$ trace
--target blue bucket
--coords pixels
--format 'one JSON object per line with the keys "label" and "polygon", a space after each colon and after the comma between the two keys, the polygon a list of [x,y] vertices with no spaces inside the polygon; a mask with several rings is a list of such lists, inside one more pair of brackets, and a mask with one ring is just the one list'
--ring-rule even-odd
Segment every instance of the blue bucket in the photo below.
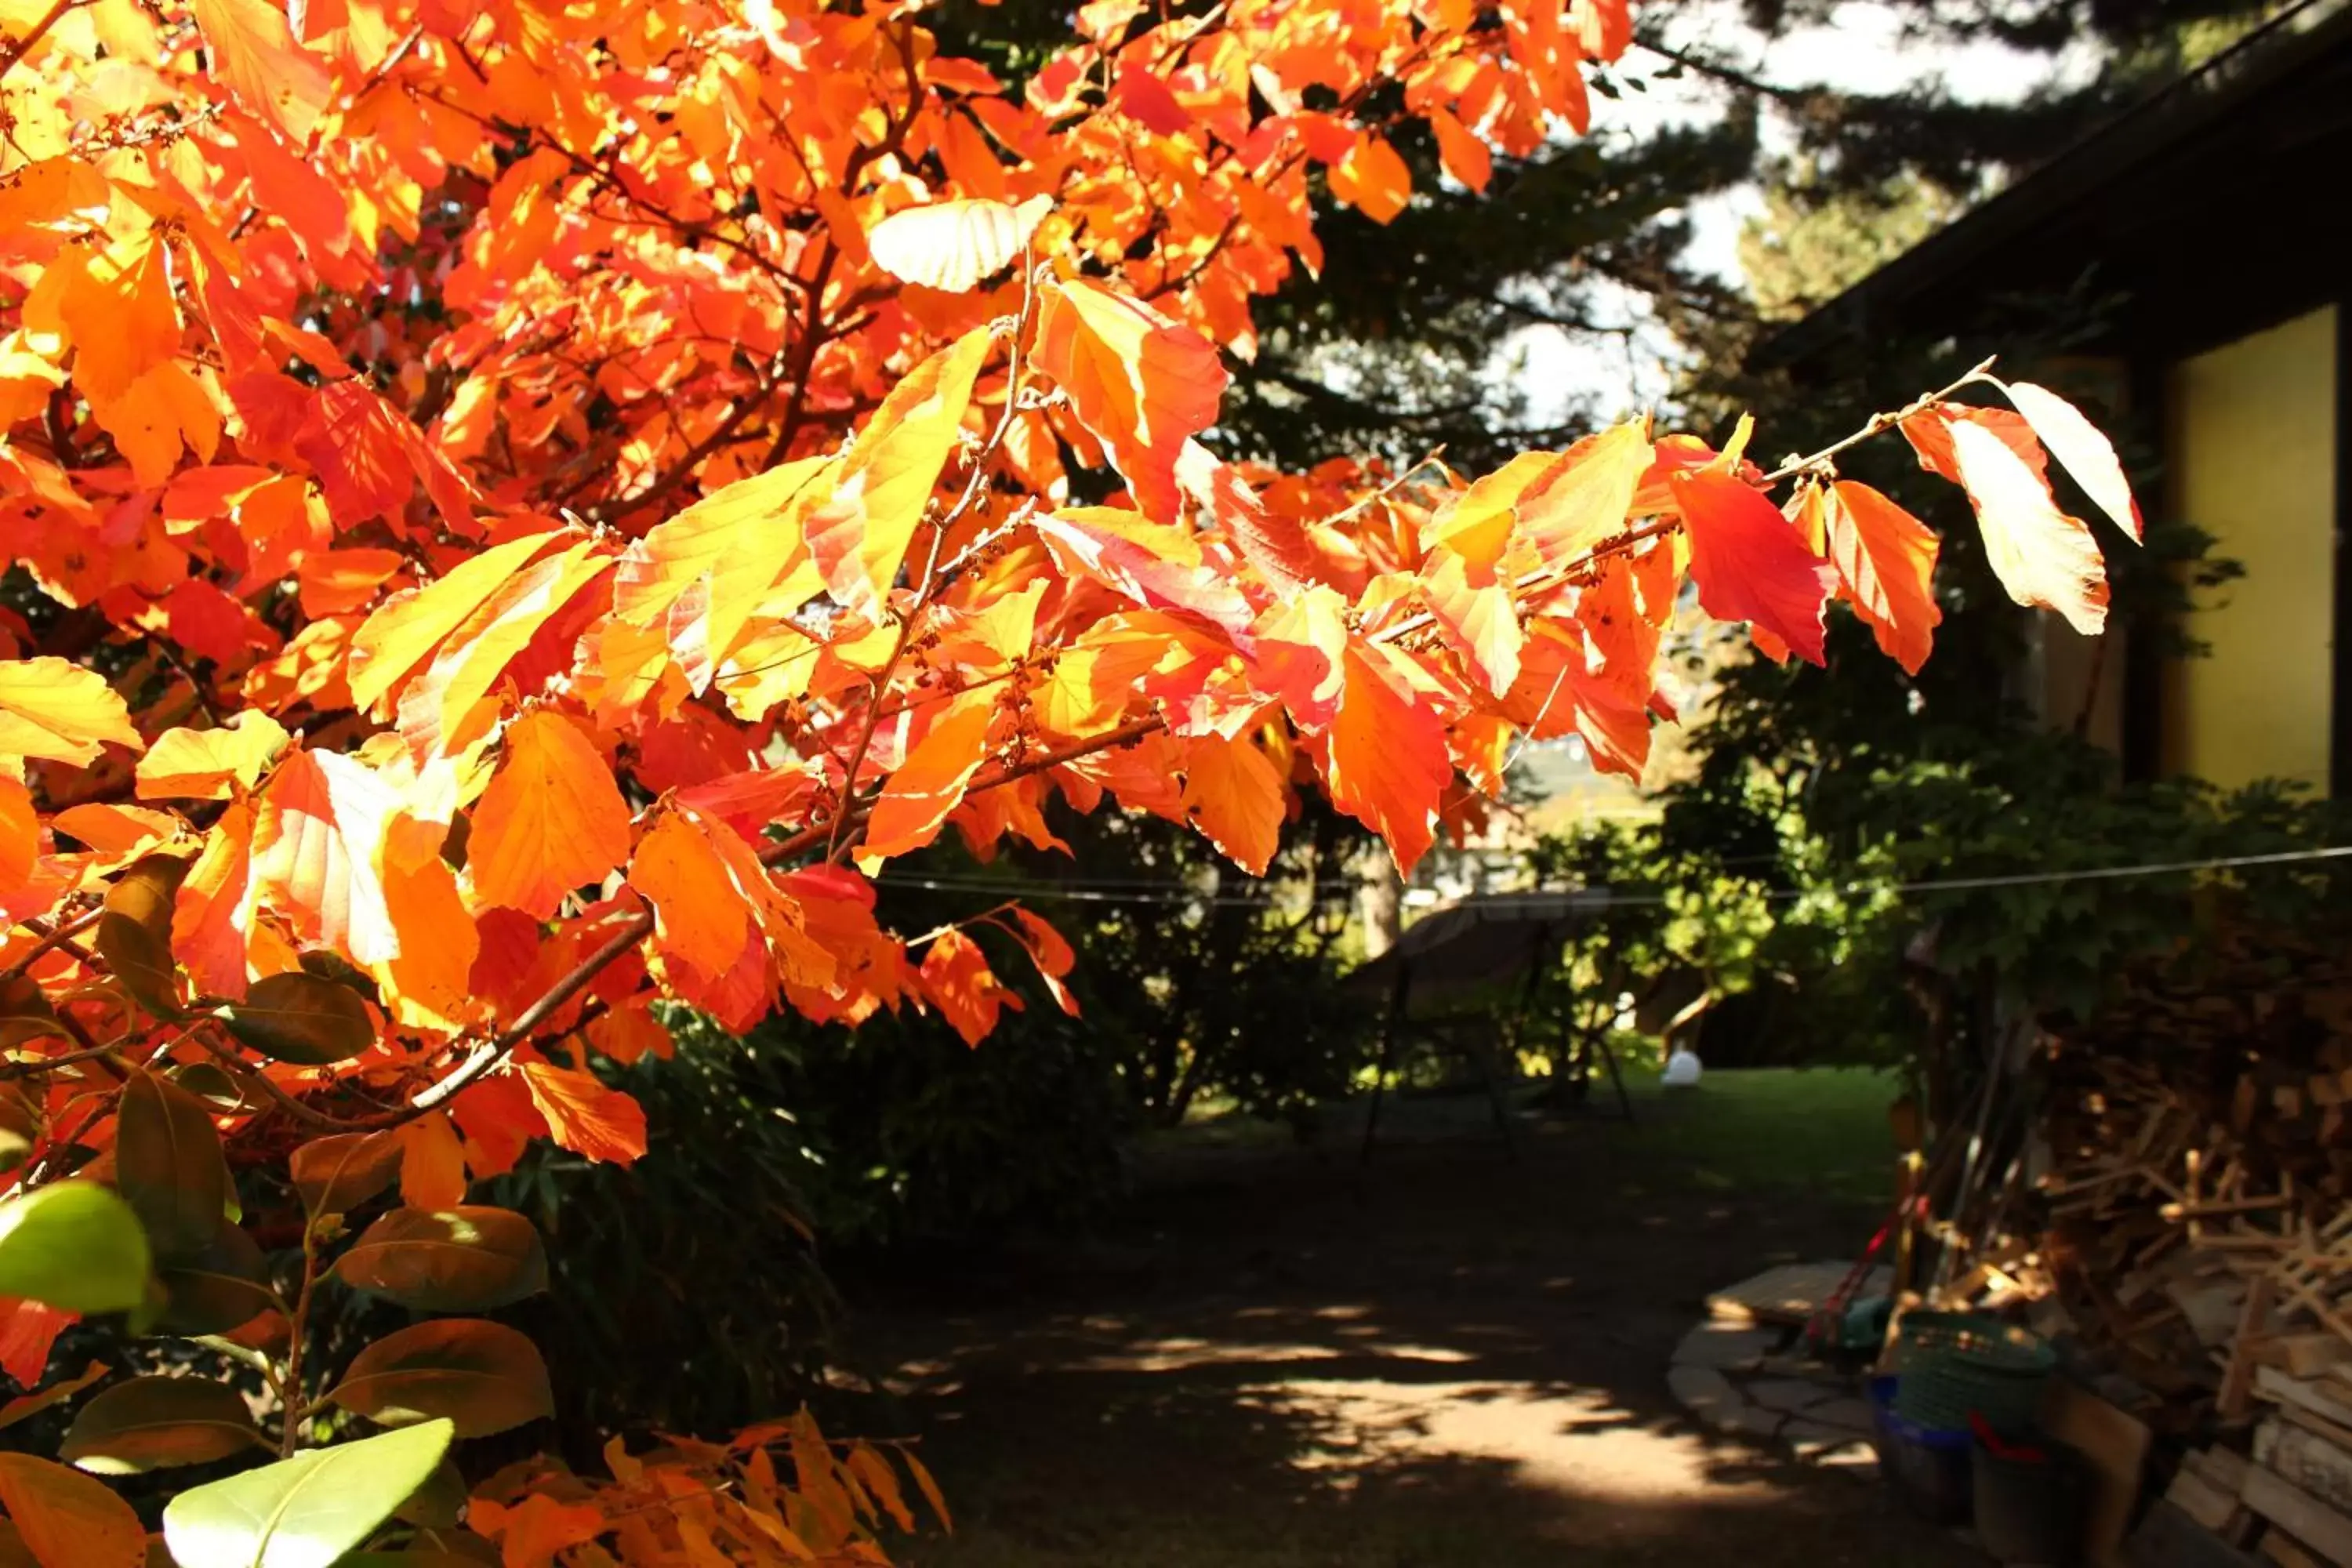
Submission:
{"label": "blue bucket", "polygon": [[1869,1393],[1874,1413],[1874,1447],[1879,1456],[1881,1473],[1907,1509],[1930,1522],[1947,1525],[1968,1523],[1972,1517],[1972,1451],[1976,1440],[1969,1430],[1944,1430],[1924,1426],[1897,1414],[1894,1408],[1900,1375],[1880,1375],[1870,1380]]}

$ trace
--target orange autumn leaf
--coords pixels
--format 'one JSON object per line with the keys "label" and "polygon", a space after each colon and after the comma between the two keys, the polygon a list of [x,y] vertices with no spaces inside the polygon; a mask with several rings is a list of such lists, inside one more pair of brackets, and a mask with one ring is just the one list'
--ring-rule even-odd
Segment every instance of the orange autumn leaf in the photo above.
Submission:
{"label": "orange autumn leaf", "polygon": [[0,1298],[0,1368],[26,1390],[38,1385],[49,1361],[56,1340],[64,1330],[79,1321],[78,1316],[34,1300]]}
{"label": "orange autumn leaf", "polygon": [[475,897],[483,905],[514,908],[542,921],[553,915],[565,896],[583,885],[599,881],[629,856],[629,813],[608,766],[575,724],[552,711],[528,712],[507,729],[503,760],[473,814],[467,861]]}
{"label": "orange autumn leaf", "polygon": [[1428,117],[1445,170],[1454,179],[1473,192],[1483,193],[1490,182],[1492,171],[1492,156],[1486,146],[1454,115],[1442,109],[1434,109]]}
{"label": "orange autumn leaf", "polygon": [[1334,196],[1354,206],[1375,223],[1385,225],[1392,221],[1411,203],[1412,179],[1409,168],[1385,138],[1368,132],[1360,135],[1345,158],[1329,171],[1329,186]]}
{"label": "orange autumn leaf", "polygon": [[664,952],[705,970],[721,973],[729,970],[751,937],[751,917],[736,893],[725,861],[699,824],[688,812],[666,811],[639,842],[628,868],[628,881],[654,908],[656,942]]}
{"label": "orange autumn leaf", "polygon": [[267,0],[192,0],[197,25],[208,47],[213,71],[226,80],[248,107],[267,114],[297,142],[307,137],[333,94],[333,79],[323,60],[296,42],[282,10]]}
{"label": "orange autumn leaf", "polygon": [[362,966],[397,956],[402,941],[386,905],[378,857],[386,823],[398,803],[392,787],[359,760],[341,753],[299,751],[287,757],[260,796],[253,834],[250,871],[254,896],[281,913],[299,938],[334,948]]}
{"label": "orange autumn leaf", "polygon": [[1824,504],[1827,553],[1838,572],[1845,595],[1862,619],[1872,627],[1879,647],[1910,673],[1916,674],[1932,650],[1932,630],[1942,619],[1932,588],[1933,571],[1941,543],[1934,532],[1879,492],[1858,481],[1840,480],[1827,493]]}
{"label": "orange autumn leaf", "polygon": [[1955,463],[1983,530],[1988,560],[2011,598],[2021,605],[2056,610],[2079,634],[2094,636],[2104,630],[2108,597],[2103,558],[2086,526],[2059,510],[2045,480],[2004,441],[1978,423],[1956,420],[1947,426]]}
{"label": "orange autumn leaf", "polygon": [[403,1026],[457,1031],[475,1016],[470,974],[480,948],[480,933],[461,893],[456,870],[443,855],[450,832],[446,823],[404,813],[392,818],[379,856],[385,905],[401,937],[400,952],[373,965],[389,1010]]}
{"label": "orange autumn leaf", "polygon": [[418,756],[454,755],[487,733],[501,703],[493,694],[510,666],[554,616],[564,610],[589,584],[614,565],[614,557],[599,552],[594,541],[583,541],[533,563],[493,592],[444,642],[431,661],[402,692],[398,707],[399,729]]}
{"label": "orange autumn leaf", "polygon": [[247,987],[249,944],[257,893],[252,879],[252,846],[257,808],[243,801],[232,805],[213,825],[197,857],[176,889],[171,948],[202,992],[242,1000]]}
{"label": "orange autumn leaf", "polygon": [[1402,874],[1408,876],[1433,841],[1436,812],[1454,771],[1445,744],[1444,725],[1398,667],[1397,656],[1381,647],[1351,641],[1343,660],[1343,689],[1328,734],[1328,778],[1333,804],[1381,836]]}
{"label": "orange autumn leaf", "polygon": [[1583,438],[1567,448],[1559,469],[1517,501],[1518,529],[1545,565],[1557,568],[1576,560],[1625,526],[1639,484],[1655,458],[1646,420],[1633,420]]}
{"label": "orange autumn leaf", "polygon": [[181,348],[183,330],[172,287],[170,247],[158,237],[142,241],[126,259],[97,258],[86,264],[58,303],[61,323],[76,347],[74,380],[93,399],[107,403],[123,397],[152,370],[170,361]]}
{"label": "orange autumn leaf", "polygon": [[41,822],[27,787],[21,778],[0,771],[0,898],[22,889],[32,875],[41,847]]}
{"label": "orange autumn leaf", "polygon": [[1080,422],[1104,443],[1142,510],[1154,521],[1173,521],[1180,507],[1174,470],[1185,441],[1215,421],[1228,380],[1213,343],[1146,303],[1087,279],[1073,279],[1043,289],[1035,356],[1038,365],[1067,394]]}
{"label": "orange autumn leaf", "polygon": [[992,970],[977,943],[959,931],[950,929],[933,940],[919,969],[924,994],[969,1046],[978,1046],[993,1028],[1003,1009],[1025,1010],[1018,994],[1003,985]]}
{"label": "orange autumn leaf", "polygon": [[47,759],[82,765],[97,761],[106,742],[140,750],[143,742],[131,723],[125,700],[97,673],[60,658],[47,657],[0,662],[0,756]]}
{"label": "orange autumn leaf", "polygon": [[455,1128],[446,1114],[436,1111],[399,1127],[395,1133],[400,1148],[399,1186],[402,1203],[408,1207],[430,1211],[450,1209],[464,1204],[468,1184],[463,1152]]}
{"label": "orange autumn leaf", "polygon": [[487,1499],[471,1500],[467,1521],[469,1529],[499,1542],[501,1568],[552,1568],[560,1553],[595,1540],[611,1527],[604,1516],[593,1503],[564,1503],[542,1493],[532,1493],[509,1507]]}
{"label": "orange autumn leaf", "polygon": [[609,1012],[588,1024],[587,1038],[597,1050],[625,1067],[649,1054],[665,1060],[674,1054],[674,1042],[670,1032],[648,1005],[640,1003]]}
{"label": "orange autumn leaf", "polygon": [[1424,563],[1418,590],[1450,645],[1458,651],[1478,679],[1498,696],[1508,691],[1517,678],[1522,635],[1518,618],[1507,589],[1486,572],[1478,574],[1485,581],[1474,581],[1460,557],[1444,550],[1432,554]]}
{"label": "orange autumn leaf", "polygon": [[903,854],[929,843],[962,796],[988,753],[988,731],[995,711],[994,691],[984,689],[964,694],[949,704],[890,777],[867,820],[861,854],[875,859]]}
{"label": "orange autumn leaf", "polygon": [[1183,742],[1183,805],[1197,829],[1227,858],[1254,876],[1263,876],[1276,849],[1287,805],[1283,780],[1263,751],[1245,736],[1231,740],[1210,735],[1189,738]]}
{"label": "orange autumn leaf", "polygon": [[646,1152],[646,1118],[643,1110],[629,1095],[611,1089],[588,1073],[540,1062],[524,1062],[520,1068],[520,1077],[556,1143],[595,1161],[627,1166]]}
{"label": "orange autumn leaf", "polygon": [[54,1462],[23,1454],[0,1453],[0,1501],[35,1562],[45,1568],[142,1568],[148,1563],[146,1531],[132,1509],[100,1480]]}

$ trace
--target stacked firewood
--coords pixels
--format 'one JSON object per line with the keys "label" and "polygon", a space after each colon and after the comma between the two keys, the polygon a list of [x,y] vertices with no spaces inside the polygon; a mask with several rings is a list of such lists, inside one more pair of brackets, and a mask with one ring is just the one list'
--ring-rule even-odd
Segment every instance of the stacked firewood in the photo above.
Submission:
{"label": "stacked firewood", "polygon": [[1963,1199],[1946,1237],[1958,1243],[1935,1304],[1988,1310],[2011,1309],[2145,1392],[2134,1415],[2189,1451],[2170,1483],[2166,1509],[2264,1561],[2352,1564],[2352,965],[2325,953],[2235,952],[2225,947],[2201,954],[2193,973],[2178,967],[2146,976],[2129,998],[2044,1039],[2029,1130],[1995,1181]]}

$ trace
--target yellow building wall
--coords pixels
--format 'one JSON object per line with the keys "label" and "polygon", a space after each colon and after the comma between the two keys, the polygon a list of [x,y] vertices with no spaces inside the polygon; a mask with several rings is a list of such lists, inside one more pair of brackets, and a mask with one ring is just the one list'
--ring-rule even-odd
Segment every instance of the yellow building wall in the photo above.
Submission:
{"label": "yellow building wall", "polygon": [[2177,661],[2169,673],[2164,729],[2166,765],[2231,787],[2269,776],[2296,779],[2325,792],[2328,783],[2333,694],[2337,310],[2330,307],[2177,363],[2170,375],[2168,463],[2173,513],[2215,536],[2213,553],[2240,563],[2244,575],[2200,593],[2186,629],[2210,647],[2210,656]]}

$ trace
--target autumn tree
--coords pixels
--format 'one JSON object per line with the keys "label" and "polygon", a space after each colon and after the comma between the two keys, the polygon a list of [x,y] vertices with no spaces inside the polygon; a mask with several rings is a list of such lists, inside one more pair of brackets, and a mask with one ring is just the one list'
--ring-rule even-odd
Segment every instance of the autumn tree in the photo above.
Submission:
{"label": "autumn tree", "polygon": [[[1585,123],[1585,68],[1628,47],[1624,4],[1360,5],[1244,0],[1171,18],[1134,0],[1094,0],[1016,94],[902,5],[663,5],[58,0],[3,7],[6,140],[0,169],[0,506],[17,594],[0,682],[0,872],[12,1194],[0,1208],[0,1362],[28,1391],[0,1420],[75,1401],[62,1460],[0,1455],[0,1508],[42,1568],[130,1568],[149,1559],[143,1521],[98,1478],[252,1455],[255,1465],[170,1498],[162,1548],[182,1568],[320,1568],[357,1547],[497,1541],[507,1563],[875,1561],[919,1467],[793,1421],[610,1461],[602,1482],[530,1464],[459,1479],[449,1445],[520,1427],[549,1410],[549,1370],[529,1339],[487,1315],[543,1286],[542,1242],[524,1217],[467,1198],[536,1139],[623,1165],[649,1153],[640,1109],[593,1067],[668,1048],[657,1001],[743,1029],[778,1007],[848,1027],[886,1010],[936,1012],[976,1046],[1015,996],[995,965],[1030,963],[1061,994],[1070,951],[1045,920],[1014,906],[919,934],[884,929],[870,877],[942,835],[1045,844],[1047,798],[1180,820],[1255,873],[1305,792],[1320,791],[1409,866],[1496,789],[1519,738],[1580,732],[1606,765],[1637,770],[1649,742],[1658,627],[1682,589],[1780,655],[1819,660],[1827,602],[1842,595],[1906,664],[1927,657],[1936,537],[1834,466],[1845,442],[1778,470],[1637,420],[1468,481],[1333,456],[1298,473],[1228,464],[1202,443],[1256,342],[1253,303],[1320,264],[1314,189],[1382,224],[1418,199],[1396,138],[1429,134],[1460,171]],[[2050,394],[1975,374],[1883,419],[1971,497],[2010,591],[2094,629],[2105,599],[2098,548],[2047,482],[2051,452],[2121,527],[2135,520],[2106,443]],[[78,1315],[193,1345],[220,1376],[43,1377],[55,1334]],[[346,1359],[324,1355],[313,1320],[344,1290],[425,1314]]]}

